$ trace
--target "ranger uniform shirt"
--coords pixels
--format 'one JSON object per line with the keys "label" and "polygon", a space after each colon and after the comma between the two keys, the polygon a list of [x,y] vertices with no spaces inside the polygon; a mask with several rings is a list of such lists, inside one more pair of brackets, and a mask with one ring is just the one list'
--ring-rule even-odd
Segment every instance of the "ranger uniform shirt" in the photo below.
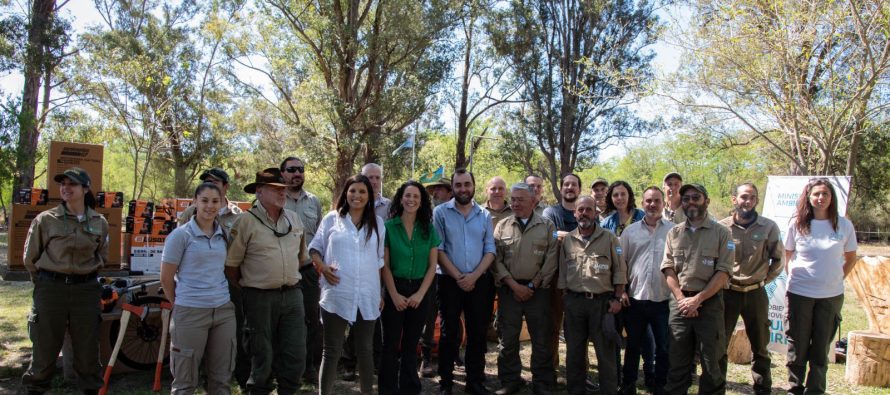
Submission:
{"label": "ranger uniform shirt", "polygon": [[492,223],[493,229],[500,222],[504,219],[512,215],[512,210],[509,204],[504,200],[504,207],[500,210],[495,210],[489,207],[488,201],[484,207],[490,214],[492,219]]}
{"label": "ranger uniform shirt", "polygon": [[671,210],[667,203],[663,210],[663,217],[666,218],[676,224],[680,224],[686,221],[687,218],[683,209],[682,206],[677,208],[676,210]]}
{"label": "ranger uniform shirt", "polygon": [[68,274],[89,274],[103,267],[108,258],[108,223],[102,215],[90,208],[86,208],[84,215],[81,219],[67,211],[63,203],[54,208],[40,213],[32,222],[26,239],[23,257],[24,265],[33,276],[39,269]]}
{"label": "ranger uniform shirt", "polygon": [[736,225],[732,216],[726,218],[720,221],[720,224],[730,229],[735,248],[735,258],[730,280],[730,289],[741,291],[744,287],[752,285],[763,285],[772,281],[778,276],[784,267],[782,260],[784,253],[783,244],[780,240],[780,230],[775,222],[762,216],[758,215],[754,222],[746,228]]}
{"label": "ranger uniform shirt", "polygon": [[313,194],[302,188],[297,198],[293,198],[288,190],[286,197],[285,208],[294,212],[302,222],[304,229],[306,245],[310,244],[320,224],[322,217],[322,209],[319,199]]}
{"label": "ranger uniform shirt", "polygon": [[556,227],[548,220],[538,215],[532,214],[523,230],[518,218],[514,216],[510,216],[500,221],[494,231],[494,237],[497,251],[493,269],[496,282],[499,286],[505,278],[510,277],[516,280],[532,280],[536,287],[548,288],[557,268],[558,242],[556,236]]}
{"label": "ranger uniform shirt", "polygon": [[665,246],[665,252],[661,267],[662,271],[669,268],[674,270],[678,277],[681,290],[688,291],[702,291],[716,272],[721,271],[731,274],[735,247],[729,230],[708,217],[699,227],[693,230],[687,221],[673,227],[668,234]]}
{"label": "ranger uniform shirt", "polygon": [[[233,202],[227,200],[227,205],[221,208],[217,220],[226,234],[230,231],[235,221],[243,211]],[[177,220],[179,227],[189,223],[196,210],[196,204],[191,204],[181,213]]]}
{"label": "ranger uniform shirt", "polygon": [[623,257],[620,252],[619,240],[616,236],[597,225],[589,240],[585,240],[577,229],[566,235],[560,248],[558,288],[578,292],[588,292],[597,294],[614,291],[614,285],[627,284],[627,267]]}
{"label": "ranger uniform shirt", "polygon": [[[291,210],[283,209],[277,222],[273,223],[264,207],[259,203],[238,218],[230,232],[230,242],[225,267],[239,267],[241,272],[240,285],[244,287],[271,289],[298,284],[301,278],[299,271],[300,263],[308,260],[306,237],[301,219]],[[275,232],[282,236],[278,237]]]}

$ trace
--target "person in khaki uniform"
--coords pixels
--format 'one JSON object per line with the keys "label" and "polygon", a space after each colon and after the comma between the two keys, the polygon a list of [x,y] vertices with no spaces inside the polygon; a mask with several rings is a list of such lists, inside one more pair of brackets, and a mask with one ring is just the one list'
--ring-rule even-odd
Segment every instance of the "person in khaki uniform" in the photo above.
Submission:
{"label": "person in khaki uniform", "polygon": [[255,182],[244,187],[245,192],[257,194],[257,203],[237,220],[231,231],[225,271],[230,283],[237,283],[242,290],[245,319],[244,335],[251,360],[251,371],[247,386],[251,394],[267,394],[274,390],[273,378],[278,382],[277,394],[293,394],[299,391],[301,378],[305,368],[306,344],[303,300],[300,285],[301,275],[299,271],[300,264],[308,259],[304,227],[297,214],[285,208],[285,186],[277,168],[269,168],[256,173]]}
{"label": "person in khaki uniform", "polygon": [[489,180],[486,186],[487,200],[484,206],[486,210],[488,210],[492,217],[493,227],[497,226],[500,221],[512,215],[512,210],[511,205],[507,203],[506,196],[506,183],[504,179],[498,175]]}
{"label": "person in khaki uniform", "polygon": [[724,324],[724,307],[722,293],[731,272],[735,247],[729,230],[709,217],[707,210],[709,202],[706,188],[698,184],[685,184],[680,190],[683,210],[687,217],[686,221],[672,228],[666,237],[664,258],[661,267],[671,292],[669,324],[670,332],[670,350],[668,379],[664,389],[667,394],[686,394],[691,384],[691,376],[695,368],[695,353],[699,350],[703,371],[699,382],[701,394],[725,394],[726,375],[719,365],[726,352],[726,338]]}
{"label": "person in khaki uniform", "polygon": [[615,235],[598,226],[597,212],[594,199],[586,195],[575,202],[575,215],[579,226],[563,238],[559,256],[558,287],[564,291],[565,316],[566,368],[567,391],[571,394],[584,394],[587,368],[587,342],[593,340],[599,371],[599,384],[601,394],[617,394],[618,388],[617,353],[620,339],[615,329],[614,315],[621,310],[620,300],[624,294],[627,281],[627,266],[620,252],[619,240]]}
{"label": "person in khaki uniform", "polygon": [[97,280],[97,270],[105,265],[108,254],[108,224],[105,218],[95,211],[95,199],[90,188],[91,180],[86,171],[77,167],[69,169],[53,178],[59,185],[62,202],[59,206],[41,213],[33,220],[26,239],[23,260],[34,284],[32,309],[28,319],[28,330],[33,345],[31,363],[21,379],[29,394],[39,394],[49,390],[58,355],[62,347],[66,331],[71,334],[74,368],[77,378],[77,385],[85,394],[96,393],[103,384],[99,361],[99,333],[101,285]]}
{"label": "person in khaki uniform", "polygon": [[[220,168],[210,168],[201,173],[198,180],[215,184],[222,191],[223,197],[223,204],[219,211],[219,215],[217,220],[227,234],[242,211],[235,203],[227,199],[226,195],[229,187],[230,178],[227,172]],[[196,206],[193,201],[180,215],[177,219],[178,226],[182,226],[188,223],[192,218],[196,211]]]}
{"label": "person in khaki uniform", "polygon": [[495,394],[511,394],[519,391],[522,387],[519,337],[524,316],[532,342],[531,370],[533,375],[533,392],[538,393],[548,393],[556,382],[551,362],[553,351],[550,347],[550,290],[536,291],[542,288],[549,288],[557,266],[558,241],[555,236],[556,228],[551,222],[533,212],[535,202],[534,192],[528,184],[518,183],[511,187],[511,208],[513,214],[499,222],[494,231],[497,252],[493,268],[499,301],[498,306],[497,325],[499,341],[498,374],[502,387]]}
{"label": "person in khaki uniform", "polygon": [[[754,394],[770,394],[772,384],[770,368],[771,360],[767,347],[770,336],[770,322],[768,317],[769,301],[764,286],[778,277],[784,267],[782,258],[784,250],[780,237],[780,230],[774,221],[758,215],[756,208],[758,201],[758,190],[753,183],[745,183],[738,186],[732,196],[734,211],[733,215],[721,220],[720,224],[730,229],[735,247],[735,259],[728,289],[723,294],[725,309],[724,318],[727,340],[731,337],[740,314],[745,324],[745,330],[753,351],[752,373]],[[721,360],[721,368],[726,372],[728,360],[725,355]]]}
{"label": "person in khaki uniform", "polygon": [[666,203],[664,209],[663,217],[677,224],[682,223],[687,219],[682,204],[679,190],[683,183],[682,176],[676,172],[668,172],[663,178],[663,186],[666,196]]}

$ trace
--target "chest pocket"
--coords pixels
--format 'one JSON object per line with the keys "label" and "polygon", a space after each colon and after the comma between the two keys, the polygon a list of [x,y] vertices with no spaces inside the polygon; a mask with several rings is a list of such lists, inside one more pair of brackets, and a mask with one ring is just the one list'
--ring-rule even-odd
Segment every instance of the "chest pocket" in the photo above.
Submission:
{"label": "chest pocket", "polygon": [[[47,249],[52,250],[52,256],[72,262],[83,262],[93,258],[97,249],[101,242],[103,236],[95,231],[89,231],[83,224],[70,221],[66,224],[52,229],[48,232],[48,238]],[[98,223],[91,225],[98,228]]]}
{"label": "chest pocket", "polygon": [[538,241],[533,244],[533,253],[535,257],[542,257],[546,254],[547,250],[547,242],[545,241]]}
{"label": "chest pocket", "polygon": [[515,249],[518,246],[517,239],[510,237],[512,238],[504,238],[497,241],[497,242],[500,247],[501,253],[504,254],[505,261],[510,262],[514,257],[516,252]]}
{"label": "chest pocket", "polygon": [[595,254],[588,259],[589,265],[588,270],[591,275],[596,275],[609,274],[611,266],[611,261],[610,256],[606,255],[601,255]]}
{"label": "chest pocket", "polygon": [[696,277],[705,280],[710,279],[714,272],[719,257],[716,249],[706,248],[701,251],[698,264],[696,264],[694,269]]}

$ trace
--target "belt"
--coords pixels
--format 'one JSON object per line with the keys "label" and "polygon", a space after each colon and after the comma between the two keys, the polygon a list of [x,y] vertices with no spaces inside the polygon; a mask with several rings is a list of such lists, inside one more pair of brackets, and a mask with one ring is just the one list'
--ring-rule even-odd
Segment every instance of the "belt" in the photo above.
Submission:
{"label": "belt", "polygon": [[49,271],[50,270],[39,269],[37,275],[38,279],[46,280],[66,284],[79,284],[97,280],[97,271],[85,274],[71,274]]}
{"label": "belt", "polygon": [[693,297],[700,293],[702,291],[693,291],[681,290],[681,293],[686,297]]}
{"label": "belt", "polygon": [[759,289],[765,285],[765,281],[761,281],[754,284],[742,285],[734,284],[730,283],[729,288],[730,289],[737,292],[747,292],[753,290]]}
{"label": "belt", "polygon": [[301,288],[301,286],[299,282],[296,283],[292,285],[284,285],[280,287],[274,288],[264,288],[248,287],[244,287],[242,288],[262,291],[273,291],[282,292],[294,289]]}
{"label": "belt", "polygon": [[601,292],[603,293],[582,292],[574,291],[570,289],[565,290],[570,294],[584,297],[588,299],[592,299],[611,295],[612,293],[611,291]]}
{"label": "belt", "polygon": [[514,279],[514,281],[521,285],[525,285],[526,286],[531,283],[532,283],[533,280],[526,280]]}
{"label": "belt", "polygon": [[409,284],[418,284],[422,283],[423,279],[424,278],[413,279],[401,278],[397,277],[393,277],[393,279],[395,283]]}

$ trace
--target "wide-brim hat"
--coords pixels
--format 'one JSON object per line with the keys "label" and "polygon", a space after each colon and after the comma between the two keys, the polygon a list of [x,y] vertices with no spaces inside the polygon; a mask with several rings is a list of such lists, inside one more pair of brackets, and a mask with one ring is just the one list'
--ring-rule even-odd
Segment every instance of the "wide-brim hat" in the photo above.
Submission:
{"label": "wide-brim hat", "polygon": [[66,178],[79,184],[86,188],[90,188],[91,180],[89,175],[84,169],[77,167],[73,167],[66,170],[62,173],[55,175],[53,179],[55,182],[60,183]]}
{"label": "wide-brim hat", "polygon": [[244,188],[245,193],[255,194],[257,186],[268,185],[282,187],[288,187],[284,182],[279,169],[270,167],[256,173],[254,182],[246,185]]}
{"label": "wide-brim hat", "polygon": [[438,180],[424,184],[424,188],[429,188],[437,186],[441,186],[446,187],[449,191],[452,190],[451,181],[448,177],[443,177]]}

